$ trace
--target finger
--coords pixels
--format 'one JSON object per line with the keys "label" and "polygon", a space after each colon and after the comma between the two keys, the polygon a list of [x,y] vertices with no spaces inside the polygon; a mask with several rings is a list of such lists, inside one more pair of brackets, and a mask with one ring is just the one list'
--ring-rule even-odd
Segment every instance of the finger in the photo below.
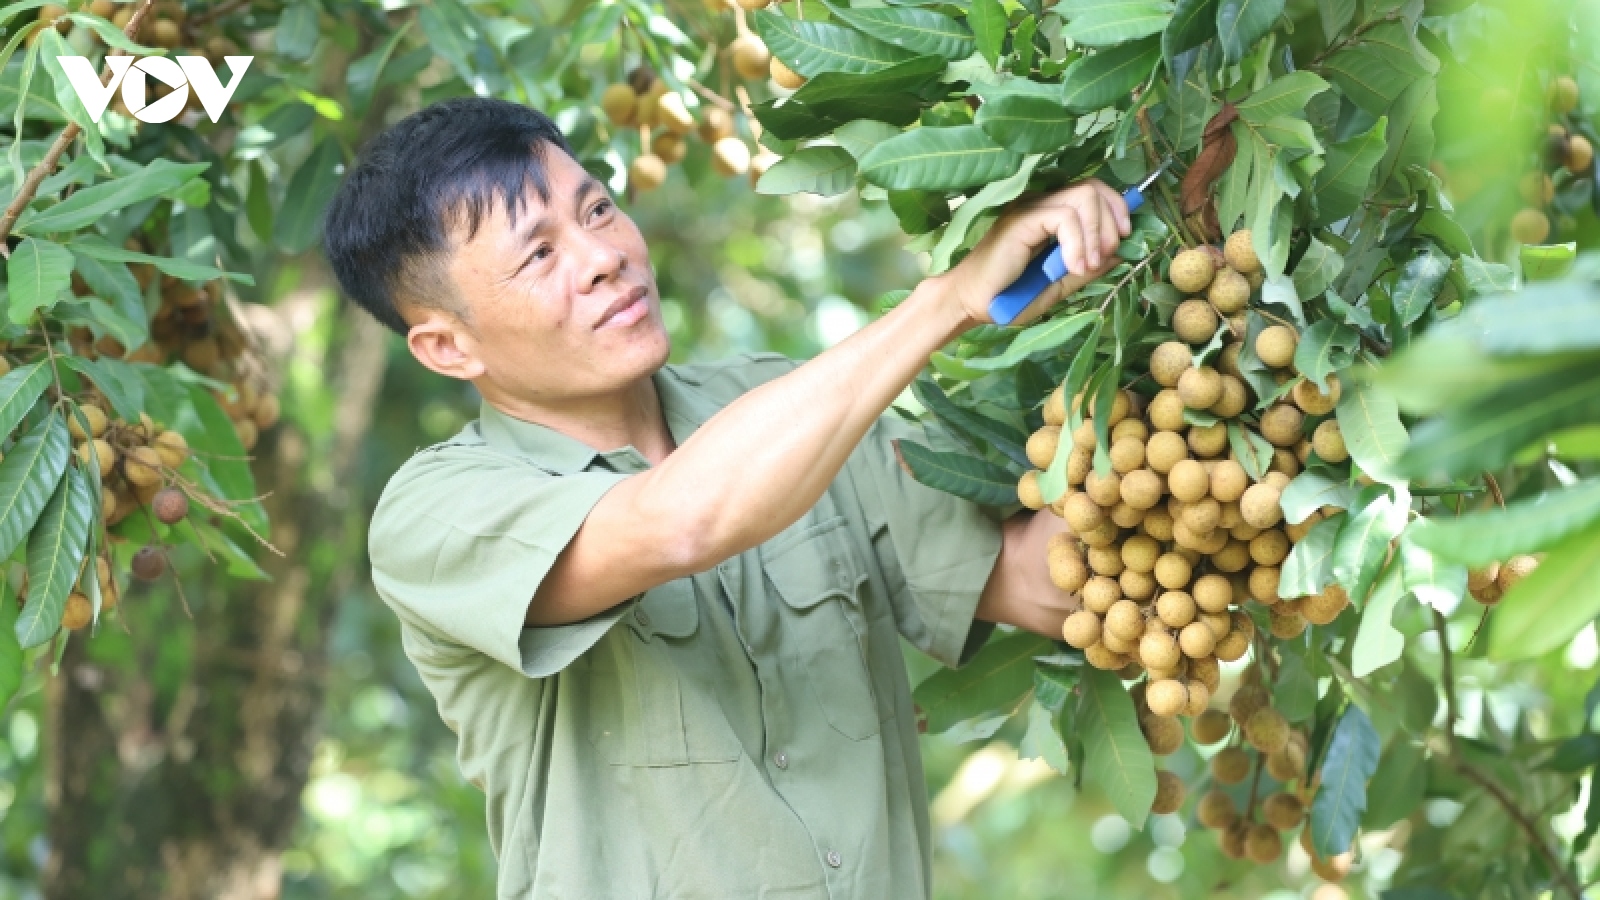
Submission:
{"label": "finger", "polygon": [[1109,200],[1104,203],[1106,208],[1101,218],[1101,229],[1100,236],[1104,250],[1104,255],[1108,257],[1115,255],[1117,247],[1120,243],[1119,224],[1116,218],[1115,202]]}
{"label": "finger", "polygon": [[1120,236],[1125,237],[1131,234],[1131,220],[1126,201],[1121,194],[1102,182],[1097,182],[1097,186],[1101,193],[1106,199],[1109,207],[1113,212]]}
{"label": "finger", "polygon": [[1105,252],[1101,235],[1105,204],[1096,191],[1090,191],[1087,196],[1088,202],[1080,204],[1077,210],[1083,230],[1084,244],[1084,251],[1087,267],[1079,271],[1098,270]]}
{"label": "finger", "polygon": [[1059,212],[1059,223],[1057,227],[1057,238],[1062,250],[1062,256],[1070,273],[1083,273],[1087,268],[1084,251],[1084,230],[1076,209],[1071,207],[1064,207]]}

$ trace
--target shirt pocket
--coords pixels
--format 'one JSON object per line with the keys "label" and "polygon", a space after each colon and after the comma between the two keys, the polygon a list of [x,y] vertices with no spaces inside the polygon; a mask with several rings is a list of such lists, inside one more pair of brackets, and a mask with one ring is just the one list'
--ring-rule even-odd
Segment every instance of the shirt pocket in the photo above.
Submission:
{"label": "shirt pocket", "polygon": [[762,565],[788,611],[783,626],[784,656],[795,660],[803,669],[812,694],[833,729],[854,740],[866,740],[880,733],[879,717],[867,664],[868,630],[862,607],[861,587],[868,575],[852,548],[845,519],[839,515],[821,519],[761,548]]}
{"label": "shirt pocket", "polygon": [[600,756],[610,764],[628,766],[680,766],[696,763],[738,760],[742,747],[715,698],[707,696],[684,676],[675,659],[696,652],[695,639],[699,626],[699,613],[692,581],[684,577],[649,590],[622,618],[614,629],[590,651],[583,691],[590,736]]}

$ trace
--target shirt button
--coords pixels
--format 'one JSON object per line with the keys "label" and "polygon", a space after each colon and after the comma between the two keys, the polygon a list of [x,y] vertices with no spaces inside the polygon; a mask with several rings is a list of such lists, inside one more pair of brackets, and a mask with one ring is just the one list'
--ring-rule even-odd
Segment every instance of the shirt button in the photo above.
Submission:
{"label": "shirt button", "polygon": [[635,610],[635,618],[639,625],[645,627],[649,627],[650,623],[650,618],[647,612],[644,609],[640,608]]}
{"label": "shirt button", "polygon": [[828,865],[834,868],[839,868],[842,864],[842,857],[836,850],[829,850],[825,857]]}
{"label": "shirt button", "polygon": [[781,769],[787,769],[788,758],[785,752],[779,751],[774,756],[774,762],[777,767]]}

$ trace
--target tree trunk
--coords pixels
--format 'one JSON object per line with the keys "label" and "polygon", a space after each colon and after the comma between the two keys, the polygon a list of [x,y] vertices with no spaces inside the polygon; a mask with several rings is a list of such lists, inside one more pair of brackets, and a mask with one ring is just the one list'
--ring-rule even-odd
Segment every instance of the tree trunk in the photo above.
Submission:
{"label": "tree trunk", "polygon": [[[334,433],[316,442],[290,420],[266,434],[255,451],[257,476],[282,557],[259,553],[270,582],[231,581],[210,563],[183,584],[194,617],[190,621],[168,591],[136,590],[123,600],[128,634],[70,641],[47,694],[47,788],[50,852],[43,879],[49,900],[144,898],[252,900],[280,895],[280,857],[300,816],[300,797],[320,732],[328,633],[339,600],[365,571],[365,512],[361,496],[349,486],[385,370],[385,329],[359,309],[347,306],[329,362],[338,368],[330,386],[336,405]],[[308,258],[306,296],[329,282],[320,261]],[[306,475],[311,464],[330,475],[318,491]],[[101,634],[124,630],[119,622],[101,624]]]}

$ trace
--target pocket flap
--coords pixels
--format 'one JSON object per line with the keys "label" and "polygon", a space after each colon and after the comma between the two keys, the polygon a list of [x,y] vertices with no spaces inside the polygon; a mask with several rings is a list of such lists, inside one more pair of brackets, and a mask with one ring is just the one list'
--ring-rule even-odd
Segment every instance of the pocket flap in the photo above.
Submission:
{"label": "pocket flap", "polygon": [[692,635],[698,626],[698,608],[692,579],[684,576],[647,591],[623,619],[640,637],[647,640],[657,634],[669,637],[682,638]]}
{"label": "pocket flap", "polygon": [[787,604],[798,609],[809,608],[832,596],[842,596],[852,602],[858,602],[857,588],[868,576],[856,558],[848,537],[846,519],[837,516],[808,526],[783,538],[775,547],[771,542],[761,545],[760,551],[763,567]]}

